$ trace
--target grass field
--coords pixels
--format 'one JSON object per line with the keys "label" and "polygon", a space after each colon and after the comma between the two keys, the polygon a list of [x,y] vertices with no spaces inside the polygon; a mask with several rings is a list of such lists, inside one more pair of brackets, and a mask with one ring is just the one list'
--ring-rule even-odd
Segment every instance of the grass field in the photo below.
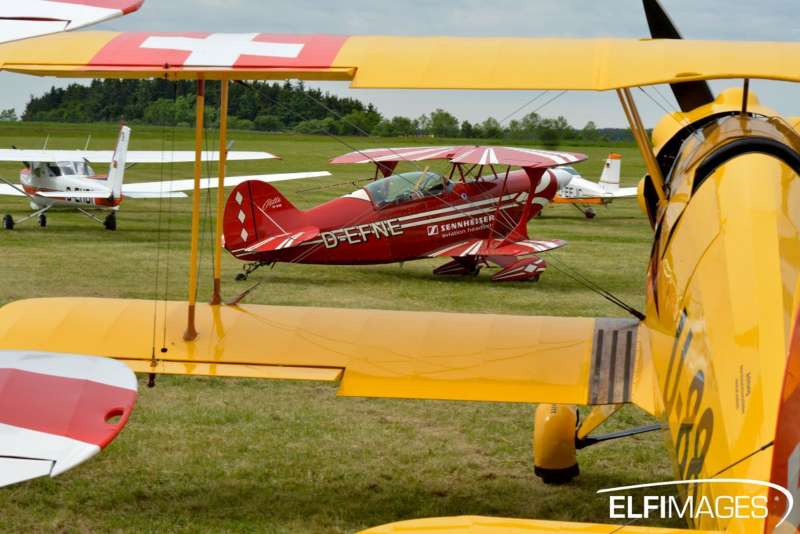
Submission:
{"label": "grass field", "polygon": [[[0,490],[0,529],[12,531],[186,531],[347,532],[392,521],[427,516],[466,514],[608,522],[607,497],[594,494],[598,488],[671,478],[672,473],[663,435],[651,434],[601,445],[579,452],[582,474],[573,483],[558,487],[545,486],[533,475],[530,440],[534,407],[527,405],[355,399],[335,399],[335,385],[244,380],[161,378],[153,390],[141,386],[140,402],[123,434],[102,455],[64,476]],[[46,230],[31,222],[0,234],[0,304],[36,296],[92,296],[185,299],[188,256],[189,199],[124,202],[118,216],[119,231],[111,232],[76,212],[50,212]],[[246,300],[253,303],[514,314],[621,316],[625,313],[552,267],[537,284],[492,284],[487,273],[464,280],[432,276],[435,261],[418,261],[399,266],[347,267],[284,265],[258,271],[250,280],[263,282]],[[550,207],[530,225],[531,237],[566,239],[570,245],[547,255],[551,262],[572,267],[635,306],[643,306],[644,271],[652,233],[634,201],[620,201],[588,221],[571,206]],[[349,138],[339,141],[323,137],[232,132],[235,150],[268,150],[285,158],[281,161],[230,164],[229,175],[310,170],[332,170],[333,178],[279,184],[279,189],[301,209],[355,189],[350,182],[370,176],[368,167],[329,167],[326,160],[357,147],[412,144],[408,140]],[[0,123],[0,145],[39,149],[49,133],[49,148],[82,148],[91,132],[91,148],[113,148],[116,125],[68,125]],[[191,148],[192,130],[134,126],[131,149]],[[129,181],[191,177],[191,164],[162,168],[154,165],[130,168]],[[209,298],[212,218],[205,218],[199,298]],[[635,148],[616,148],[623,156],[623,181],[632,186],[644,170]],[[591,159],[578,167],[585,176],[596,180],[609,148],[580,147]],[[242,264],[226,255],[223,267],[223,293],[229,298],[248,286],[232,281]],[[603,428],[615,429],[650,421],[635,408],[626,408]],[[0,212],[20,217],[30,212],[22,198],[0,198]],[[20,165],[0,164],[0,176],[16,180]],[[203,195],[204,211],[213,212],[213,204]]]}

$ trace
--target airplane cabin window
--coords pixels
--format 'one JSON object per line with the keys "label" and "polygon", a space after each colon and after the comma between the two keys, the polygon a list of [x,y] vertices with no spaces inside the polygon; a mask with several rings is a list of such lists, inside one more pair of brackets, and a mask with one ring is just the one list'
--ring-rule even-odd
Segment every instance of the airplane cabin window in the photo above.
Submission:
{"label": "airplane cabin window", "polygon": [[47,165],[48,173],[49,175],[54,176],[61,176],[61,171],[58,165],[48,163]]}

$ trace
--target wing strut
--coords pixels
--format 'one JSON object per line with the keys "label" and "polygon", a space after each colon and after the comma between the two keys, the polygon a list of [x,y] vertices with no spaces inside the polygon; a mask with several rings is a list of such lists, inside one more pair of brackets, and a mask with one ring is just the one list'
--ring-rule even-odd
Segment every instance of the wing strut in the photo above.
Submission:
{"label": "wing strut", "polygon": [[630,127],[645,162],[648,173],[653,183],[660,202],[665,202],[664,180],[651,145],[646,131],[643,125],[634,100],[629,88],[616,90]]}
{"label": "wing strut", "polygon": [[200,216],[200,182],[202,166],[202,148],[204,123],[205,83],[204,79],[198,79],[197,84],[196,111],[195,142],[194,183],[192,206],[191,247],[190,255],[187,324],[183,337],[184,341],[194,341],[198,335],[195,325],[195,311],[197,295],[198,255]]}
{"label": "wing strut", "polygon": [[227,130],[229,83],[224,77],[221,81],[219,121],[219,153],[220,151],[217,193],[216,219],[214,249],[213,293],[211,301],[211,305],[219,305],[221,301],[221,275],[223,216],[225,201],[224,183],[226,168],[227,148],[226,144]]}

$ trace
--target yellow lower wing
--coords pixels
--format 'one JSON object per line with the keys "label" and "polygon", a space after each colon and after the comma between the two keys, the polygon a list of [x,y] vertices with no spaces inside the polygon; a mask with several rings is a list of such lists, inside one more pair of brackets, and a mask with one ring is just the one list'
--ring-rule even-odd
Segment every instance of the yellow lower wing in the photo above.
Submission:
{"label": "yellow lower wing", "polygon": [[553,533],[580,534],[622,533],[627,534],[668,534],[712,532],[706,531],[618,525],[518,519],[473,516],[458,516],[454,517],[419,519],[388,524],[363,531],[362,534],[395,534],[408,533],[431,534],[450,534],[455,532],[467,534],[549,534]]}
{"label": "yellow lower wing", "polygon": [[638,323],[623,319],[568,318],[248,305],[236,306],[197,306],[197,340],[183,341],[186,318],[186,303],[120,299],[56,298],[17,301],[0,308],[0,348],[41,350],[110,356],[124,361],[136,372],[288,379],[341,380],[339,395],[356,396],[576,404],[611,404],[628,402],[637,381]]}

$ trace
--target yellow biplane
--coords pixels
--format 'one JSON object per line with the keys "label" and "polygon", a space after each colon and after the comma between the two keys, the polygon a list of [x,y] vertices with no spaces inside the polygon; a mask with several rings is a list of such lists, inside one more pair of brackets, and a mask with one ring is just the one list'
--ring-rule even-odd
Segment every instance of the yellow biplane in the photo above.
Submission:
{"label": "yellow biplane", "polygon": [[[800,334],[797,330],[800,298],[800,138],[794,122],[763,106],[749,89],[749,78],[800,82],[800,43],[727,42],[682,40],[656,0],[644,0],[653,39],[568,39],[409,37],[245,34],[171,34],[83,32],[45,36],[0,46],[0,69],[47,76],[197,79],[198,155],[201,139],[205,82],[221,81],[221,145],[224,149],[228,83],[233,80],[270,79],[347,80],[354,88],[616,90],[649,172],[639,184],[639,201],[653,228],[653,248],[647,268],[646,310],[630,319],[505,316],[220,304],[220,230],[224,161],[220,162],[214,297],[210,304],[196,302],[199,195],[195,193],[188,300],[154,307],[152,301],[74,298],[23,300],[0,308],[0,349],[35,350],[109,356],[123,361],[135,372],[339,381],[339,395],[538,403],[534,433],[535,467],[544,478],[567,479],[576,472],[576,447],[591,439],[590,433],[625,403],[633,403],[664,421],[672,443],[676,478],[686,482],[684,496],[715,498],[723,494],[762,498],[769,511],[746,519],[704,515],[690,519],[691,528],[737,532],[794,531],[800,522],[790,497],[799,498],[798,467],[800,463]],[[654,531],[625,524],[583,524],[467,516],[407,521],[376,528],[373,532],[619,532]],[[649,140],[630,88],[670,83],[682,110],[663,117]],[[743,79],[742,87],[712,96],[705,79]],[[575,405],[592,406],[590,414],[578,424]],[[195,184],[201,175],[197,158]],[[93,336],[82,335],[90,324]]]}

